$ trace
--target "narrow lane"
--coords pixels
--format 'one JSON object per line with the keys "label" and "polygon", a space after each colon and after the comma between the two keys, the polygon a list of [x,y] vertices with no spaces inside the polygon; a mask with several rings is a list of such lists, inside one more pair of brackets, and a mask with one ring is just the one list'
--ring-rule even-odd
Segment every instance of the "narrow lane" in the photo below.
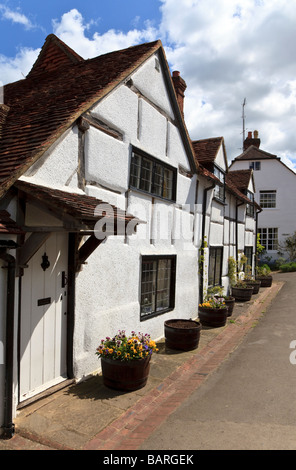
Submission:
{"label": "narrow lane", "polygon": [[140,448],[149,450],[296,450],[296,366],[290,360],[295,350],[290,347],[292,341],[296,340],[296,272],[288,274],[276,274],[275,279],[286,282],[281,290],[261,319],[247,335],[239,346],[219,368],[173,413],[166,420],[146,441]]}

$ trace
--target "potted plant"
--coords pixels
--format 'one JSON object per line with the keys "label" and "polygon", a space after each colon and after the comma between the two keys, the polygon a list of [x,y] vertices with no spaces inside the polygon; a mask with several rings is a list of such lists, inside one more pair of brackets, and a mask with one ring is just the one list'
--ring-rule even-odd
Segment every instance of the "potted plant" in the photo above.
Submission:
{"label": "potted plant", "polygon": [[256,269],[257,273],[255,279],[261,281],[261,287],[270,287],[272,284],[273,278],[271,274],[271,270],[269,266],[266,264],[262,265],[264,266],[258,267]]}
{"label": "potted plant", "polygon": [[216,286],[209,288],[207,292],[208,296],[212,296],[216,297],[221,298],[223,297],[225,303],[228,308],[228,311],[227,316],[231,316],[233,312],[235,302],[235,298],[232,296],[223,294],[224,288],[221,286]]}
{"label": "potted plant", "polygon": [[232,294],[234,297],[236,301],[250,301],[253,293],[253,287],[251,287],[242,280],[240,280],[233,286],[232,287]]}
{"label": "potted plant", "polygon": [[223,296],[222,298],[214,297],[210,297],[205,301],[201,304],[199,304],[199,319],[202,325],[214,327],[220,327],[225,325],[227,320],[228,312],[228,308],[225,302]]}
{"label": "potted plant", "polygon": [[249,287],[253,287],[253,293],[251,294],[258,294],[261,283],[261,281],[257,279],[257,281],[251,274],[251,266],[247,264],[246,269],[245,276],[243,280]]}
{"label": "potted plant", "polygon": [[158,352],[156,344],[148,334],[137,333],[132,331],[130,336],[127,336],[124,330],[120,330],[114,337],[107,337],[101,340],[100,344],[96,350],[96,354],[101,360],[103,381],[106,386],[112,388],[119,390],[130,391],[139,389],[145,386],[148,379],[150,368],[150,360],[153,352]]}
{"label": "potted plant", "polygon": [[172,319],[164,322],[165,343],[168,348],[179,350],[188,351],[192,350],[197,348],[199,343],[200,338],[200,334],[202,327],[200,322],[190,319]]}

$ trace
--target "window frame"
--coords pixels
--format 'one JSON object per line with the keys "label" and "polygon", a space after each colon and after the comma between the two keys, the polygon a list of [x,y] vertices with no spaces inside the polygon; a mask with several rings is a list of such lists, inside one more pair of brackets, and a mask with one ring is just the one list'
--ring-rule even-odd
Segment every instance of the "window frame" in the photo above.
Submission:
{"label": "window frame", "polygon": [[261,162],[259,161],[252,161],[251,163],[250,161],[249,168],[249,169],[253,169],[255,171],[260,171],[261,169]]}
{"label": "window frame", "polygon": [[[176,202],[177,171],[177,168],[171,166],[139,149],[132,147],[131,158],[129,177],[129,188],[133,190],[139,191],[164,200],[172,202]],[[171,187],[168,188],[171,192],[170,196],[165,196],[165,180],[166,182],[165,173],[166,171],[171,173],[171,179],[166,180],[171,182]],[[152,164],[150,172],[151,179],[144,180],[144,175],[145,170],[148,171],[148,168],[144,168],[143,162]],[[138,165],[138,174],[133,173],[134,161],[132,160],[136,157],[140,159],[140,165]],[[150,183],[150,188],[143,188],[143,181]],[[138,184],[134,184],[133,179],[138,179]],[[161,181],[161,186],[157,180],[157,175]],[[156,171],[161,168],[162,174]],[[156,187],[161,188],[161,191],[157,190]]]}
{"label": "window frame", "polygon": [[[208,272],[208,286],[211,287],[217,286],[221,286],[222,280],[223,257],[224,247],[222,246],[214,246],[209,248],[209,258],[208,267],[209,265]],[[215,257],[213,273],[214,271],[213,282],[213,283],[209,281],[213,280],[210,278],[211,272],[211,260],[212,258],[211,253],[212,253],[215,252],[214,259]],[[216,279],[217,271],[217,265],[216,267],[217,259],[217,254],[218,250],[220,251],[221,255],[220,262],[220,266],[218,266],[218,283]]]}
{"label": "window frame", "polygon": [[[175,306],[176,280],[176,275],[177,255],[143,255],[141,258],[141,265],[140,288],[140,293],[139,297],[140,301],[140,321],[144,321],[151,318],[158,316],[170,311],[174,310]],[[171,260],[169,286],[169,291],[168,306],[161,309],[157,309],[157,303],[160,292],[158,288],[159,272],[159,268],[160,262],[166,260]],[[156,271],[155,279],[152,280],[153,285],[152,288],[154,292],[151,297],[151,303],[155,302],[154,303],[154,309],[149,312],[144,312],[144,303],[142,302],[142,298],[145,293],[143,287],[144,282],[143,277],[144,272],[143,270],[145,263],[156,263],[157,267]],[[154,302],[152,297],[154,294]]]}
{"label": "window frame", "polygon": [[[272,209],[276,208],[277,191],[275,190],[260,190],[259,193],[260,202],[259,203],[261,208],[266,209]],[[262,195],[269,196],[274,195],[274,201],[273,198],[270,198],[268,202],[267,198],[263,203],[261,196],[264,196]],[[273,204],[274,202],[274,206],[269,204]]]}
{"label": "window frame", "polygon": [[266,252],[267,251],[277,251],[278,249],[278,242],[279,244],[278,237],[278,228],[276,227],[264,227],[262,228],[258,228],[258,232],[260,237],[260,244],[265,247]]}
{"label": "window frame", "polygon": [[253,203],[248,203],[246,207],[246,215],[252,217],[254,217],[255,213],[254,206],[254,195],[251,191],[247,190],[246,195],[252,202]]}
{"label": "window frame", "polygon": [[221,184],[216,183],[215,187],[214,188],[214,194],[213,196],[215,200],[219,202],[224,204],[225,202],[225,171],[221,169],[218,165],[214,164],[213,167],[213,174],[220,180]]}
{"label": "window frame", "polygon": [[249,265],[251,267],[251,271],[253,267],[253,254],[254,250],[253,246],[245,246],[244,253],[244,254],[247,258],[247,263],[246,261],[245,266]]}

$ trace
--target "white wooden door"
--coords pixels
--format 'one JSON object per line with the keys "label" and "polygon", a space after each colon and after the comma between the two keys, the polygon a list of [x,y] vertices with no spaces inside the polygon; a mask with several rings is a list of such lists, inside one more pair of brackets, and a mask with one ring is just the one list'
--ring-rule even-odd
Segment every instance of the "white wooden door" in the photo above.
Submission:
{"label": "white wooden door", "polygon": [[[24,275],[22,281],[21,307],[20,344],[20,401],[27,399],[66,379],[67,378],[66,355],[67,321],[67,287],[64,281],[67,275],[68,259],[68,238],[66,233],[53,233],[42,246],[29,262],[29,267],[24,269]],[[41,267],[42,259],[45,252],[51,265],[45,270]]]}

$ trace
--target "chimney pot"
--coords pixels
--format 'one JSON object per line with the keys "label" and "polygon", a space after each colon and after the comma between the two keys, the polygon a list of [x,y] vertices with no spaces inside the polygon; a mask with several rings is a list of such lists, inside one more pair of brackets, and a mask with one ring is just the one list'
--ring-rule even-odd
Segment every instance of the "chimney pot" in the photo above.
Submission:
{"label": "chimney pot", "polygon": [[252,145],[258,148],[260,147],[260,140],[258,137],[259,134],[257,130],[255,130],[254,132],[254,136],[253,138],[253,134],[250,130],[248,133],[248,137],[245,139],[243,148],[245,152],[245,150]]}

